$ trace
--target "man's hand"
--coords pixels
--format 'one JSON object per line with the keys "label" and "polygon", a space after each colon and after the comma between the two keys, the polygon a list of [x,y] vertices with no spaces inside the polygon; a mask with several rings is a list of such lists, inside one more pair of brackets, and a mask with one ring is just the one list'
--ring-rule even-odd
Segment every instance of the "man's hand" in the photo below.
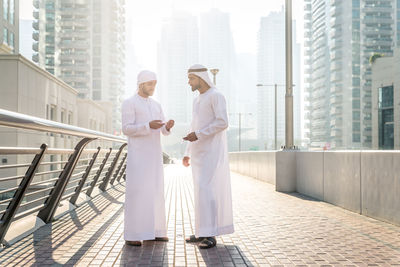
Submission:
{"label": "man's hand", "polygon": [[170,131],[170,130],[174,125],[174,120],[169,120],[166,124],[166,130],[169,131]]}
{"label": "man's hand", "polygon": [[158,129],[162,127],[165,123],[164,123],[160,120],[154,120],[150,122],[149,121],[149,125],[151,129]]}
{"label": "man's hand", "polygon": [[186,167],[190,166],[189,160],[190,162],[190,157],[186,156],[182,159],[182,164]]}
{"label": "man's hand", "polygon": [[199,139],[197,137],[195,133],[196,132],[192,132],[190,133],[185,137],[182,139],[188,141],[193,142]]}

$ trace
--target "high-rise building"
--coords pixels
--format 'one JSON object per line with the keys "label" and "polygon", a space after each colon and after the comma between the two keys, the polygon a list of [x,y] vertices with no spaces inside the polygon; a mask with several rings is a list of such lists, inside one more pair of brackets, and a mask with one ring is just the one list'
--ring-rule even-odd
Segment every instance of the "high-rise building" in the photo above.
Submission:
{"label": "high-rise building", "polygon": [[19,0],[0,0],[0,54],[18,54],[19,52]]}
{"label": "high-rise building", "polygon": [[121,134],[121,109],[122,99],[125,92],[125,47],[126,43],[125,36],[125,0],[92,0],[92,80],[93,100],[109,101],[113,103],[113,110],[112,115],[114,134]]}
{"label": "high-rise building", "polygon": [[92,47],[91,0],[85,0],[79,1],[73,0],[69,1],[51,0],[33,0],[35,10],[33,11],[34,19],[33,26],[34,30],[32,38],[36,41],[33,46],[35,52],[32,59],[42,67],[74,88],[78,90],[80,98],[91,98],[92,94]]}
{"label": "high-rise building", "polygon": [[[216,68],[220,70],[216,76],[217,88],[223,93],[227,101],[228,111],[232,113],[236,112],[236,85],[235,81],[236,57],[232,33],[230,26],[230,17],[228,13],[224,13],[217,9],[211,9],[211,10],[200,15],[199,36],[199,62],[210,69]],[[211,72],[209,77],[212,77]]]}
{"label": "high-rise building", "polygon": [[393,57],[381,57],[375,60],[371,60],[372,72],[372,149],[400,149],[400,107],[397,103],[400,96],[400,47],[395,48]]}
{"label": "high-rise building", "polygon": [[197,63],[199,58],[198,35],[198,31],[197,18],[193,16],[183,13],[175,13],[163,23],[161,38],[158,47],[158,78],[159,84],[157,87],[159,91],[159,97],[164,109],[170,118],[174,118],[177,123],[189,124],[192,117],[192,103],[194,95],[188,84],[187,71],[190,66]]}
{"label": "high-rise building", "polygon": [[[283,10],[271,13],[266,17],[261,17],[260,27],[258,36],[257,67],[257,77],[258,81],[257,92],[258,138],[262,149],[273,149],[275,144],[275,107],[274,85],[277,84],[277,112],[276,116],[277,122],[277,144],[278,148],[284,144],[285,136],[285,44],[285,14]],[[296,26],[293,21],[293,79],[294,85],[293,92],[294,136],[295,144],[300,146],[301,136],[301,112],[300,108],[301,102],[300,65],[300,46],[296,39]]]}
{"label": "high-rise building", "polygon": [[371,67],[369,59],[374,53],[381,53],[387,55],[392,55],[393,48],[399,39],[398,11],[400,2],[396,0],[355,0],[351,1],[305,0],[305,80],[307,96],[309,137],[311,147],[356,148],[370,148],[372,144],[371,103]]}
{"label": "high-rise building", "polygon": [[125,21],[124,0],[70,0],[66,1],[60,0],[33,0],[34,9],[33,38],[36,42],[32,45],[35,51],[32,59],[48,71],[79,91],[79,97],[102,101],[109,101],[113,103],[113,127],[115,135],[120,133],[120,113],[121,97],[124,93]]}

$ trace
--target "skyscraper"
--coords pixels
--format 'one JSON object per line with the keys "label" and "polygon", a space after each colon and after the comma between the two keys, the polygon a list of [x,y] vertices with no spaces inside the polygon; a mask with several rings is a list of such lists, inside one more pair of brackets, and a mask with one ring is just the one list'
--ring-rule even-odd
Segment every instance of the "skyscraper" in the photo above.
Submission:
{"label": "skyscraper", "polygon": [[87,98],[91,98],[92,94],[92,41],[91,4],[90,0],[75,1],[45,0],[34,0],[33,3],[35,9],[33,13],[35,21],[33,23],[34,30],[33,35],[34,42],[33,47],[35,52],[32,58],[40,66],[64,81],[71,86],[78,90],[80,97]]}
{"label": "skyscraper", "polygon": [[0,0],[0,54],[3,53],[9,54],[11,53],[18,54],[19,52],[19,0]]}
{"label": "skyscraper", "polygon": [[93,57],[92,64],[92,80],[93,100],[108,101],[113,102],[113,110],[112,115],[114,134],[120,134],[121,130],[121,115],[120,111],[122,102],[122,98],[125,92],[125,47],[126,43],[125,36],[125,28],[126,24],[125,19],[125,0],[92,0],[92,8],[93,12],[92,21],[92,52]]}
{"label": "skyscraper", "polygon": [[120,131],[120,113],[121,97],[124,92],[125,26],[124,0],[71,0],[67,1],[57,0],[34,0],[33,4],[35,8],[34,12],[33,37],[35,41],[33,47],[36,52],[31,58],[41,66],[79,91],[79,97],[102,101],[111,101],[113,105],[113,128],[117,135]]}
{"label": "skyscraper", "polygon": [[[271,13],[266,17],[261,18],[258,38],[257,65],[257,76],[259,85],[257,92],[258,137],[262,149],[270,149],[274,148],[275,129],[275,111],[274,107],[275,103],[274,88],[274,84],[278,84],[277,91],[277,143],[278,147],[284,144],[285,136],[285,15],[283,10]],[[296,42],[295,29],[295,23],[293,23],[293,78],[294,86],[293,90],[294,110],[294,138],[296,145],[299,145],[301,138],[301,112],[300,108],[301,100],[300,67],[300,45]]]}
{"label": "skyscraper", "polygon": [[194,95],[187,83],[187,71],[190,66],[198,62],[199,57],[198,32],[197,18],[193,16],[183,13],[175,13],[163,23],[161,38],[158,47],[158,77],[159,83],[158,88],[161,101],[165,110],[169,117],[175,119],[177,123],[189,124],[192,116],[192,103]]}
{"label": "skyscraper", "polygon": [[[228,106],[228,110],[232,113],[236,111],[236,89],[235,84],[236,56],[232,34],[230,26],[230,17],[228,13],[224,13],[217,9],[211,9],[211,10],[200,15],[199,40],[199,62],[210,69],[215,68],[220,69],[216,77],[217,88],[223,93],[226,98]],[[209,77],[212,77],[211,72]]]}
{"label": "skyscraper", "polygon": [[305,69],[308,111],[310,146],[315,147],[329,146],[336,148],[370,148],[372,140],[371,123],[371,67],[368,59],[375,53],[390,55],[396,42],[396,32],[398,37],[398,15],[394,12],[399,9],[397,0],[368,0],[334,1],[321,0],[317,1],[305,0]]}

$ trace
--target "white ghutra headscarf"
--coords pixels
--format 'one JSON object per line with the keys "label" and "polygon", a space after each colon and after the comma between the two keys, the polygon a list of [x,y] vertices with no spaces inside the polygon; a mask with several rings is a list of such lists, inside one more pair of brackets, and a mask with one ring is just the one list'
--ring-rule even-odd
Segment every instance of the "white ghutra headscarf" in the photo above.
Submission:
{"label": "white ghutra headscarf", "polygon": [[208,69],[204,66],[200,64],[195,64],[190,67],[188,71],[188,74],[192,74],[197,76],[204,80],[210,87],[216,87],[210,79],[208,73]]}

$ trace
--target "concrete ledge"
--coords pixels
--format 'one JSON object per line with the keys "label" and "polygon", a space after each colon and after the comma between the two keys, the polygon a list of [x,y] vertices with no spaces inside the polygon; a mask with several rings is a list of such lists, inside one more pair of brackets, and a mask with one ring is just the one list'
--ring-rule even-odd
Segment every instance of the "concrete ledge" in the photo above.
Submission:
{"label": "concrete ledge", "polygon": [[76,206],[79,206],[91,200],[92,198],[87,195],[84,193],[80,193],[78,198],[76,202]]}
{"label": "concrete ledge", "polygon": [[54,216],[54,220],[55,220],[61,217],[65,214],[70,212],[76,208],[76,206],[72,204],[67,200],[63,200],[65,201],[61,201],[56,211]]}
{"label": "concrete ledge", "polygon": [[320,200],[324,200],[324,166],[323,162],[324,158],[324,152],[303,152],[299,151],[301,152],[296,152],[296,191],[300,193],[314,198]]}
{"label": "concrete ledge", "polygon": [[256,151],[254,152],[235,152],[229,153],[230,167],[231,171],[237,172],[237,173],[255,178],[275,185],[276,181],[276,151],[265,151],[260,152]]}
{"label": "concrete ledge", "polygon": [[231,170],[275,185],[276,191],[285,192],[297,192],[316,199],[325,201],[337,206],[381,220],[400,225],[400,203],[399,199],[400,193],[400,151],[353,151],[326,151],[322,152],[304,151],[270,151],[250,152],[230,153],[231,165]]}
{"label": "concrete ledge", "polygon": [[361,192],[360,194],[361,176],[360,164],[361,156],[360,151],[339,151],[337,152],[324,152],[324,166],[323,164],[324,172],[324,201],[347,209],[361,214]]}
{"label": "concrete ledge", "polygon": [[[38,229],[43,226],[46,225],[41,219],[37,217],[37,213],[30,215],[25,217],[19,220],[12,222],[9,229],[6,234],[4,239],[4,243],[9,246],[20,240]],[[92,201],[95,197],[103,193],[105,193],[96,187],[93,191],[92,196],[94,197],[89,197],[85,194],[81,193],[76,203],[76,206],[72,204],[67,200],[61,201],[56,211],[54,216],[54,220],[58,219],[64,215],[74,210],[79,206],[83,205],[88,202]],[[110,189],[114,188],[114,186],[110,186],[106,191]]]}
{"label": "concrete ledge", "polygon": [[12,222],[8,231],[5,236],[4,241],[4,242],[7,246],[11,245],[32,233],[41,227],[45,225],[45,223],[39,218],[34,214],[35,215],[30,215],[20,220]]}
{"label": "concrete ledge", "polygon": [[296,192],[296,151],[277,151],[276,154],[276,191],[281,192]]}
{"label": "concrete ledge", "polygon": [[394,223],[400,225],[400,152],[389,152],[363,151],[361,154],[361,175],[362,179],[361,184],[362,206],[362,213],[368,216],[380,219],[381,220]]}

